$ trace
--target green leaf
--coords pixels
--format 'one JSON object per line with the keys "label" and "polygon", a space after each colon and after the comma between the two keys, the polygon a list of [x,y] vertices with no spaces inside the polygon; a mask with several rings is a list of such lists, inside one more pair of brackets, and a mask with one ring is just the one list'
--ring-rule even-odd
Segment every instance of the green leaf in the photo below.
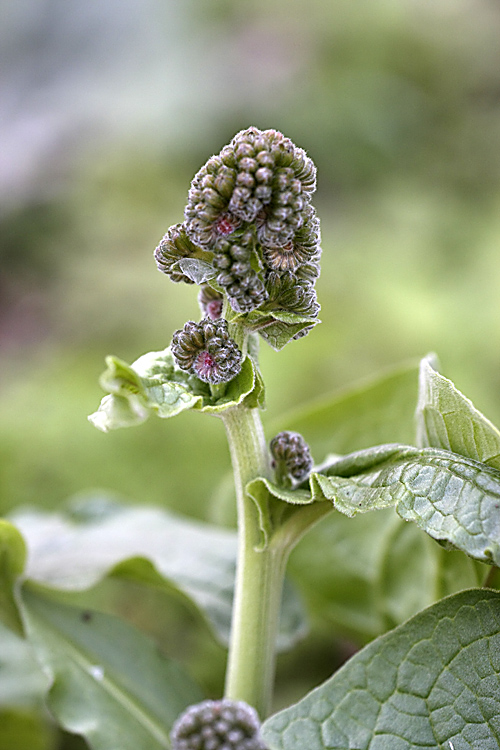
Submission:
{"label": "green leaf", "polygon": [[232,322],[242,321],[245,328],[249,331],[258,332],[272,348],[279,351],[300,332],[306,328],[317,325],[320,321],[318,319],[283,310],[265,310],[257,309],[248,313],[242,314],[229,311],[228,320]]}
{"label": "green leaf", "polygon": [[106,357],[107,369],[100,378],[102,388],[111,394],[103,399],[97,412],[89,416],[89,421],[102,431],[106,432],[110,430],[139,424],[145,421],[153,410],[161,418],[172,417],[201,403],[203,399],[203,384],[195,378],[190,378],[176,366],[169,348],[160,352],[151,352],[141,357],[130,366],[118,358],[111,356]]}
{"label": "green leaf", "polygon": [[419,397],[417,411],[417,433],[419,446],[441,448],[481,462],[500,470],[500,431],[456,388],[452,382],[438,373],[433,367],[431,358],[427,357],[421,362],[419,384]]}
{"label": "green leaf", "polygon": [[0,520],[0,621],[15,632],[21,635],[23,634],[23,626],[16,599],[16,582],[23,572],[26,559],[26,546],[20,533],[12,524],[5,520]]}
{"label": "green leaf", "polygon": [[[164,510],[149,508],[129,508],[117,504],[112,510],[108,502],[103,518],[92,518],[83,523],[76,523],[61,515],[38,512],[18,514],[14,520],[24,534],[30,553],[26,575],[30,579],[61,591],[82,591],[91,588],[108,575],[117,576],[159,588],[168,594],[179,593],[202,615],[220,641],[226,645],[229,638],[238,539],[235,532],[177,516]],[[297,597],[290,588],[284,597],[278,648],[288,649],[304,631],[304,612]]]}
{"label": "green leaf", "polygon": [[32,650],[25,639],[19,637],[3,626],[0,626],[0,707],[9,707],[30,706],[38,703],[41,696],[47,691],[47,678],[42,672],[34,657]]}
{"label": "green leaf", "polygon": [[414,363],[399,367],[332,396],[319,398],[281,418],[274,426],[274,433],[284,429],[297,431],[305,436],[315,456],[320,457],[332,452],[344,454],[379,444],[397,442],[403,444],[411,444],[415,436],[414,413],[417,396],[418,366]]}
{"label": "green leaf", "polygon": [[263,725],[263,739],[270,750],[415,750],[455,750],[492,749],[498,746],[500,739],[500,593],[486,590],[469,590],[440,601],[389,633],[377,639],[353,657],[331,678],[295,705],[269,718]]}
{"label": "green leaf", "polygon": [[121,620],[109,615],[60,604],[50,600],[41,591],[25,586],[23,593],[23,602],[29,637],[38,657],[52,681],[48,699],[50,709],[64,728],[85,737],[94,750],[158,750],[170,747],[169,734],[176,717],[190,704],[203,698],[198,688],[176,664],[162,655],[152,641]]}
{"label": "green leaf", "polygon": [[181,258],[175,265],[179,267],[182,272],[197,285],[203,284],[211,280],[217,276],[217,271],[211,263],[197,258]]}
{"label": "green leaf", "polygon": [[196,409],[208,414],[216,415],[247,400],[251,406],[263,404],[264,392],[262,379],[250,356],[244,359],[240,373],[228,383],[223,396],[215,399],[211,394],[209,385],[177,367],[169,347],[163,351],[146,353],[130,366],[114,356],[106,357],[107,369],[100,378],[102,388],[110,393],[102,399],[99,409],[88,418],[102,432],[143,423],[152,412],[161,418],[170,418],[188,409]]}
{"label": "green leaf", "polygon": [[450,452],[432,448],[417,449],[410,446],[394,446],[388,445],[359,452],[331,462],[323,474],[312,473],[310,481],[314,498],[331,500],[337,509],[349,516],[394,505],[398,514],[405,520],[413,521],[435,539],[452,545],[479,561],[500,565],[500,472],[481,463]]}
{"label": "green leaf", "polygon": [[227,384],[224,395],[215,401],[209,397],[204,399],[204,404],[201,409],[202,413],[217,415],[228,409],[245,402],[248,408],[261,407],[264,401],[264,385],[260,374],[251,357],[247,357],[243,360],[241,372]]}

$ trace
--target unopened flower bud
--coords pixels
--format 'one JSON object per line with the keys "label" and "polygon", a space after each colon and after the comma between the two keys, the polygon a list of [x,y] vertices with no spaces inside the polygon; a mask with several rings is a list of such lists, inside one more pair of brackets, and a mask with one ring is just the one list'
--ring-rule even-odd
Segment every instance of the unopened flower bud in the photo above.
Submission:
{"label": "unopened flower bud", "polygon": [[172,353],[179,367],[195,375],[204,382],[215,384],[228,382],[238,375],[241,370],[241,353],[233,339],[229,336],[227,323],[224,319],[212,320],[207,317],[198,323],[191,321],[187,322],[183,328],[174,333],[171,346]]}
{"label": "unopened flower bud", "polygon": [[158,269],[170,277],[171,281],[193,284],[192,280],[175,267],[178,261],[183,258],[192,257],[200,250],[191,241],[186,233],[184,225],[179,223],[170,227],[158,246],[155,250],[154,254]]}
{"label": "unopened flower bud", "polygon": [[312,468],[313,463],[309,448],[303,437],[299,433],[288,431],[283,431],[274,437],[270,443],[270,447],[272,458],[272,465],[275,470],[276,478],[279,484],[290,485],[293,483],[298,483],[305,479],[310,472]]}
{"label": "unopened flower bud", "polygon": [[221,700],[207,700],[189,707],[176,721],[171,732],[172,750],[267,750],[260,736],[260,724],[258,716],[254,709],[242,701],[234,701],[227,699]]}
{"label": "unopened flower bud", "polygon": [[220,318],[222,314],[223,302],[223,296],[218,292],[205,283],[201,288],[198,297],[198,301],[201,311],[203,317],[207,317],[212,320],[216,320]]}

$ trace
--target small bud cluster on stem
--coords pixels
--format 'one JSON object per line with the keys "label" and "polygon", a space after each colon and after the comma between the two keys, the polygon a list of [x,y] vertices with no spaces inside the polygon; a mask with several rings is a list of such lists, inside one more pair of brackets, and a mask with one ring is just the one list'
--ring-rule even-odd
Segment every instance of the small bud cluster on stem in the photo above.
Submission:
{"label": "small bud cluster on stem", "polygon": [[304,480],[312,470],[313,463],[309,448],[303,437],[299,433],[288,431],[283,431],[274,437],[270,443],[270,447],[272,458],[272,465],[275,471],[276,479],[279,484],[291,486],[292,483],[297,484]]}

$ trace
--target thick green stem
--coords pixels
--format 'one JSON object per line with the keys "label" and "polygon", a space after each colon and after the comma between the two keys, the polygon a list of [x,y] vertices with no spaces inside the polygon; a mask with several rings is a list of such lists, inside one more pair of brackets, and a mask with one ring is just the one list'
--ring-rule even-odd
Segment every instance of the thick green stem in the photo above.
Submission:
{"label": "thick green stem", "polygon": [[262,541],[257,507],[245,491],[246,483],[259,476],[269,476],[268,453],[258,410],[242,406],[225,412],[223,416],[231,452],[237,496],[239,546],[231,639],[226,677],[226,697],[236,700],[243,700],[256,708],[262,719],[269,713],[275,669],[275,646],[279,617],[286,553],[281,547],[274,545],[261,549],[260,545]]}

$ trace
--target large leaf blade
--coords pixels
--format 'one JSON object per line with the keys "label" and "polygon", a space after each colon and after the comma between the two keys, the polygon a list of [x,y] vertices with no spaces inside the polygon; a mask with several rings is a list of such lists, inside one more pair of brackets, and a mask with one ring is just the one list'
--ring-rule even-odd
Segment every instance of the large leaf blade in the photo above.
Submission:
{"label": "large leaf blade", "polygon": [[414,522],[436,540],[446,542],[480,561],[500,566],[500,472],[481,463],[447,451],[431,448],[417,449],[410,446],[382,446],[333,461],[328,467],[325,474],[312,474],[311,481],[313,497],[330,499],[336,508],[347,515],[395,506],[397,513],[405,520]]}
{"label": "large leaf blade", "polygon": [[[18,514],[14,521],[25,537],[30,554],[26,572],[28,578],[61,591],[83,591],[91,588],[108,575],[118,576],[158,588],[170,594],[175,591],[200,613],[222,644],[229,643],[237,550],[237,537],[235,532],[181,517],[160,508],[133,508],[117,504],[111,506],[100,516],[78,523],[63,515],[34,512]],[[292,588],[287,586],[284,593],[280,631],[277,644],[279,649],[289,648],[304,633],[305,623],[303,608]]]}
{"label": "large leaf blade", "polygon": [[432,365],[432,357],[427,357],[421,361],[419,380],[419,396],[417,410],[417,439],[419,447],[430,447],[441,448],[484,463],[500,470],[500,432],[455,386],[452,382],[437,372]]}
{"label": "large leaf blade", "polygon": [[65,729],[84,736],[94,750],[164,750],[170,746],[169,734],[176,717],[189,705],[201,699],[201,692],[179,666],[162,655],[152,641],[126,623],[113,616],[52,602],[41,590],[25,587],[23,594],[23,604],[29,637],[38,657],[52,681],[48,701],[51,710]]}
{"label": "large leaf blade", "polygon": [[263,737],[270,750],[412,750],[417,747],[423,750],[474,750],[497,747],[500,737],[500,592],[474,589],[460,593],[439,602],[392,631],[374,641],[353,657],[330,679],[295,705],[269,718],[263,725]]}

